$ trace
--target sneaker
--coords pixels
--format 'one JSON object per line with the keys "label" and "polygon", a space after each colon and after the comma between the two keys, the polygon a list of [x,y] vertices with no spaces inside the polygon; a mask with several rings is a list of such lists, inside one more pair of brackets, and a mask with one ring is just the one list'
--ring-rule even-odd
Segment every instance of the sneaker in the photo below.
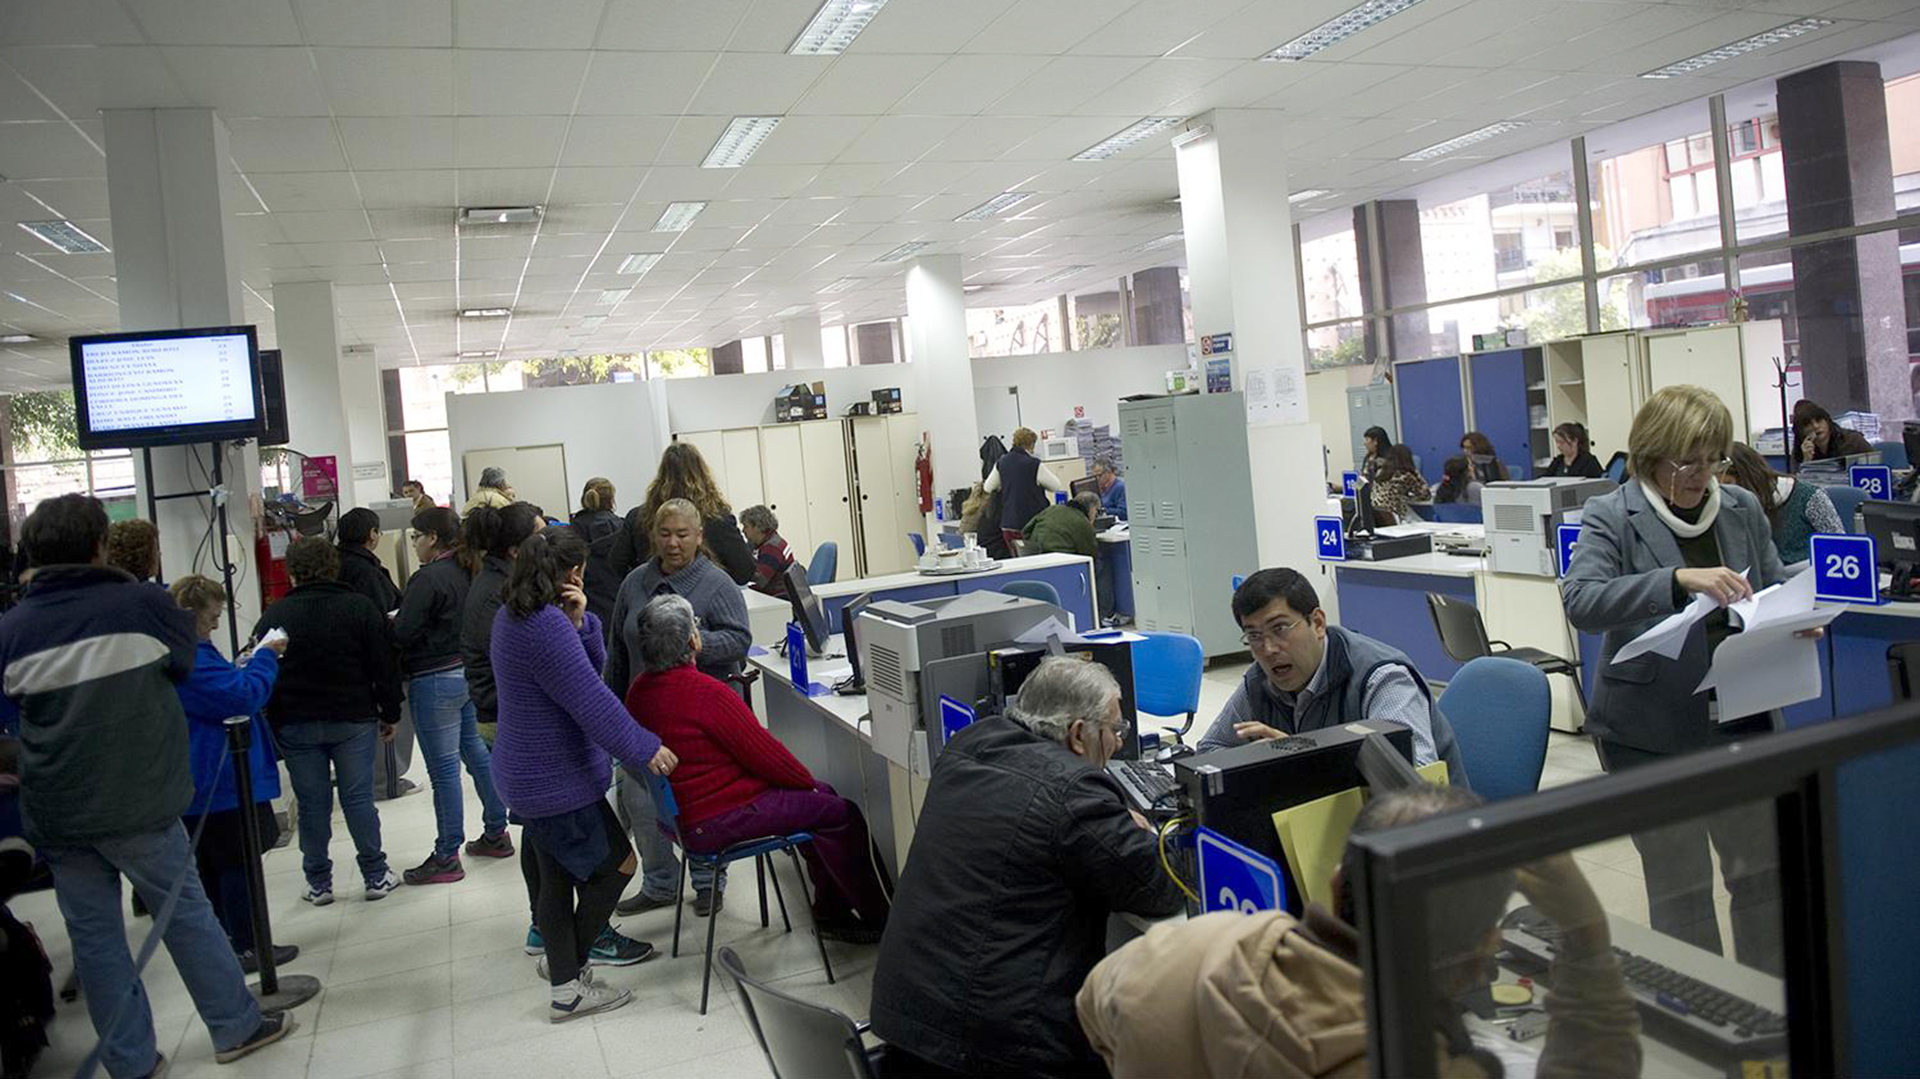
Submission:
{"label": "sneaker", "polygon": [[817,933],[824,940],[860,945],[878,945],[883,934],[883,929],[857,924],[845,924],[839,925],[825,924],[816,926]]}
{"label": "sneaker", "polygon": [[712,916],[724,907],[724,893],[716,890],[702,890],[697,892],[692,907],[696,916],[705,917]]}
{"label": "sneaker", "polygon": [[623,918],[657,909],[673,907],[676,900],[672,897],[656,899],[641,892],[628,899],[620,900],[615,909],[615,913]]}
{"label": "sneaker", "polygon": [[[169,1068],[169,1062],[163,1053],[156,1052],[155,1064],[143,1079],[165,1079]],[[30,1057],[27,1062],[29,1066],[34,1061]]]}
{"label": "sneaker", "polygon": [[300,900],[318,907],[323,907],[331,904],[335,899],[330,885],[317,887],[310,885],[300,894]]}
{"label": "sneaker", "polygon": [[418,866],[404,871],[404,882],[409,885],[422,885],[440,883],[451,883],[464,879],[465,875],[458,853],[443,858],[432,854]]}
{"label": "sneaker", "polygon": [[479,857],[502,858],[513,856],[516,852],[508,833],[504,829],[495,835],[484,835],[478,839],[468,842],[465,846],[465,852],[470,855]]}
{"label": "sneaker", "polygon": [[632,995],[630,991],[576,980],[568,985],[554,988],[550,1006],[550,1021],[559,1023],[583,1016],[614,1010],[630,1002]]}
{"label": "sneaker", "polygon": [[538,927],[530,925],[524,947],[525,953],[529,955],[544,955],[544,942]]}
{"label": "sneaker", "polygon": [[589,957],[592,962],[612,966],[627,966],[643,962],[657,954],[655,947],[648,942],[628,937],[616,931],[610,926],[604,929],[590,950]]}
{"label": "sneaker", "polygon": [[[544,954],[536,960],[536,972],[541,981],[550,981],[550,970],[548,958]],[[594,985],[594,977],[591,959],[588,964],[581,968],[577,977],[578,982],[583,985]]]}
{"label": "sneaker", "polygon": [[297,1022],[291,1017],[282,1012],[262,1013],[260,1025],[248,1039],[235,1047],[215,1052],[215,1061],[220,1064],[227,1064],[238,1060],[261,1048],[280,1040],[297,1028]]}
{"label": "sneaker", "polygon": [[368,901],[376,901],[385,897],[398,889],[402,883],[400,877],[389,868],[381,879],[368,881],[365,888],[364,898]]}
{"label": "sneaker", "polygon": [[[292,961],[299,955],[298,945],[274,945],[273,956],[276,968]],[[252,975],[258,973],[259,969],[258,955],[254,949],[249,949],[237,955],[243,974]]]}

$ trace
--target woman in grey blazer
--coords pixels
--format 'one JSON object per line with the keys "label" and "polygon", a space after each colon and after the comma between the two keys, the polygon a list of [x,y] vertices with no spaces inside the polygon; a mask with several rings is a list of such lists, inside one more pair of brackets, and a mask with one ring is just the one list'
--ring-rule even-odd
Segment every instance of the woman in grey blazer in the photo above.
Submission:
{"label": "woman in grey blazer", "polygon": [[[1605,634],[1587,722],[1604,769],[1611,772],[1769,732],[1775,727],[1775,714],[1720,717],[1713,694],[1695,692],[1708,673],[1713,649],[1733,631],[1725,606],[1785,578],[1767,517],[1750,491],[1716,482],[1733,440],[1728,408],[1711,392],[1695,386],[1670,386],[1655,393],[1637,413],[1629,438],[1630,478],[1619,490],[1589,499],[1562,592],[1568,620],[1581,631]],[[1719,954],[1722,944],[1714,905],[1709,841],[1718,853],[1731,902],[1735,955],[1744,965],[1779,972],[1782,940],[1774,830],[1753,806],[1740,806],[1631,837],[1642,858],[1652,928]],[[1696,593],[1710,596],[1722,606],[1691,628],[1677,660],[1650,652],[1615,665],[1613,655],[1657,622],[1689,605]]]}

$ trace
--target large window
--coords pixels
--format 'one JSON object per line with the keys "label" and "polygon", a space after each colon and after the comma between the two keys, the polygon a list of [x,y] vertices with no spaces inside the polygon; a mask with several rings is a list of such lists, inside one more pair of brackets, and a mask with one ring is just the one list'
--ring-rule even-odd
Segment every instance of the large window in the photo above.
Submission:
{"label": "large window", "polygon": [[[1316,323],[1357,317],[1363,313],[1365,287],[1359,269],[1355,232],[1350,224],[1351,215],[1328,214],[1302,226],[1300,248],[1301,280],[1307,322]],[[1317,222],[1325,222],[1335,230],[1323,235],[1309,234]],[[1338,223],[1350,222],[1342,229]]]}
{"label": "large window", "polygon": [[0,473],[4,475],[9,538],[17,538],[25,517],[43,500],[65,494],[90,494],[105,501],[110,516],[117,520],[136,516],[134,469],[131,450],[87,451],[79,449],[73,398],[70,390],[48,390],[13,395],[4,399],[7,436]]}
{"label": "large window", "polygon": [[[1640,265],[1718,249],[1721,243],[1708,111],[1703,101],[1587,135],[1596,247],[1608,250],[1619,265]],[[1657,141],[1641,142],[1652,134]]]}
{"label": "large window", "polygon": [[[1579,274],[1578,211],[1569,170],[1515,179],[1500,176],[1506,170],[1497,167],[1479,171],[1486,178],[1457,180],[1443,187],[1439,194],[1419,198],[1419,233],[1428,302],[1440,302]],[[1461,194],[1450,191],[1461,186],[1485,189]]]}
{"label": "large window", "polygon": [[1029,305],[969,308],[966,313],[970,357],[974,358],[1044,353],[1067,350],[1060,322],[1060,305],[1057,298],[1052,297]]}

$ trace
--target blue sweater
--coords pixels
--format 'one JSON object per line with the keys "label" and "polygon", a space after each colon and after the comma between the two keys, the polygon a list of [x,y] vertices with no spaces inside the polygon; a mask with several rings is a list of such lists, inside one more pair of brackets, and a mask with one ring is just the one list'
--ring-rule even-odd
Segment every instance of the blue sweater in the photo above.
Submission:
{"label": "blue sweater", "polygon": [[260,713],[272,692],[278,672],[278,657],[271,649],[257,648],[245,667],[235,667],[209,640],[199,642],[193,673],[176,688],[188,722],[189,750],[195,795],[185,815],[194,816],[237,808],[236,779],[227,744],[224,720],[233,716],[251,716],[251,743],[249,751],[253,802],[267,801],[281,794],[276,751],[270,728]]}
{"label": "blue sweater", "polygon": [[1102,510],[1122,521],[1128,520],[1125,481],[1117,476],[1113,483],[1106,491],[1101,493]]}

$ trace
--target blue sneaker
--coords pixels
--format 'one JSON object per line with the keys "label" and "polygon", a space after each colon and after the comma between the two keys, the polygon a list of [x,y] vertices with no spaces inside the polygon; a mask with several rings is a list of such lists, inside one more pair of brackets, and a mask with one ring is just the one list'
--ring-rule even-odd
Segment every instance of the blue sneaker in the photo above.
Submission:
{"label": "blue sneaker", "polygon": [[608,926],[596,940],[589,953],[590,959],[593,963],[611,966],[624,966],[637,964],[653,957],[657,952],[651,943],[627,937]]}
{"label": "blue sneaker", "polygon": [[539,930],[536,926],[529,926],[524,950],[526,954],[536,956],[544,954],[544,942]]}

